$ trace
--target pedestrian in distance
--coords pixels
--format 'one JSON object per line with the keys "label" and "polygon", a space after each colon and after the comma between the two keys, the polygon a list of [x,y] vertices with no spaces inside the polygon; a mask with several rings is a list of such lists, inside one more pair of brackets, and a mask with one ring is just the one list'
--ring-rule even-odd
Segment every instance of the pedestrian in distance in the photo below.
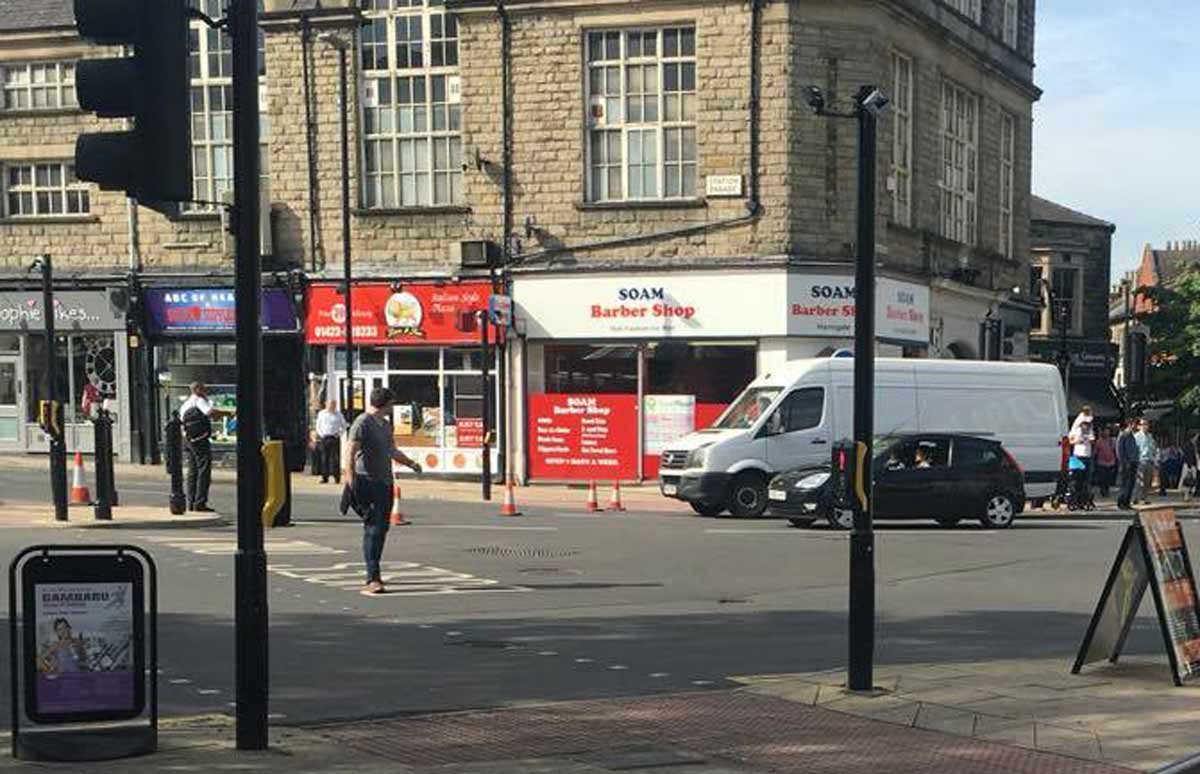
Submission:
{"label": "pedestrian in distance", "polygon": [[1095,473],[1094,482],[1100,490],[1101,496],[1107,498],[1117,479],[1117,457],[1115,445],[1110,428],[1106,426],[1101,429],[1093,449],[1095,466]]}
{"label": "pedestrian in distance", "polygon": [[1138,485],[1135,500],[1143,504],[1149,504],[1149,496],[1154,484],[1158,452],[1158,445],[1152,432],[1150,421],[1143,418],[1139,421],[1138,430],[1135,436],[1139,451]]}
{"label": "pedestrian in distance", "polygon": [[341,478],[341,469],[339,455],[342,434],[347,428],[346,420],[338,410],[337,401],[330,400],[318,414],[316,421],[318,460],[322,484],[327,483],[331,476],[340,484]]}
{"label": "pedestrian in distance", "polygon": [[1165,437],[1160,443],[1159,478],[1159,496],[1166,496],[1167,490],[1177,488],[1179,479],[1182,475],[1183,461],[1183,454],[1179,447]]}
{"label": "pedestrian in distance", "polygon": [[1072,473],[1071,477],[1076,486],[1072,488],[1077,506],[1082,507],[1091,501],[1090,487],[1093,475],[1093,448],[1096,438],[1094,427],[1094,418],[1091,407],[1085,405],[1073,423],[1068,439],[1071,446],[1071,455],[1083,465],[1082,473]]}
{"label": "pedestrian in distance", "polygon": [[1188,500],[1200,493],[1200,433],[1194,433],[1183,443],[1182,450],[1184,467],[1181,473],[1180,487],[1185,493]]}
{"label": "pedestrian in distance", "polygon": [[214,510],[207,505],[211,480],[212,455],[211,450],[212,418],[228,413],[215,408],[207,396],[206,385],[201,382],[193,382],[190,386],[190,395],[182,404],[179,411],[184,439],[183,449],[187,467],[185,497],[187,510],[197,512],[210,512]]}
{"label": "pedestrian in distance", "polygon": [[1136,420],[1129,420],[1123,426],[1117,440],[1116,447],[1116,453],[1118,464],[1118,483],[1117,507],[1121,509],[1129,509],[1132,505],[1139,471],[1140,459],[1140,451],[1135,436]]}
{"label": "pedestrian in distance", "polygon": [[366,577],[364,593],[377,594],[385,591],[381,575],[381,560],[389,527],[389,519],[393,498],[393,460],[419,474],[423,471],[420,465],[395,448],[392,425],[388,420],[395,399],[388,388],[377,388],[369,395],[369,405],[363,414],[358,417],[350,428],[348,453],[344,465],[343,475],[359,507],[364,530],[363,548]]}

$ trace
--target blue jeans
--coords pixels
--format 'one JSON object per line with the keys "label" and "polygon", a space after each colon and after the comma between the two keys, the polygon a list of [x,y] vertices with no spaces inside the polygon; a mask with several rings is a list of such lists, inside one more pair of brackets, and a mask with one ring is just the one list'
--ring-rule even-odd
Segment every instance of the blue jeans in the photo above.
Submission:
{"label": "blue jeans", "polygon": [[366,573],[368,583],[381,580],[381,571],[380,564],[389,528],[389,520],[393,496],[391,483],[382,483],[356,475],[354,483],[356,500],[369,507],[367,514],[363,519],[363,550]]}

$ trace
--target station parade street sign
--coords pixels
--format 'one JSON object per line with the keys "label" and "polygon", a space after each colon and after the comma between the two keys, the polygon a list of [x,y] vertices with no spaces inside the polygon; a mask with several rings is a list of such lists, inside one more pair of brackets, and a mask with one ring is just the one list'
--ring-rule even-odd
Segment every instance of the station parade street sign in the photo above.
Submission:
{"label": "station parade street sign", "polygon": [[1115,663],[1123,648],[1147,588],[1151,591],[1175,684],[1180,686],[1200,675],[1200,617],[1194,576],[1182,529],[1171,506],[1141,509],[1126,532],[1077,656],[1072,672],[1078,674],[1084,665],[1104,660]]}
{"label": "station parade street sign", "polygon": [[[9,572],[10,680],[12,715],[12,755],[18,759],[42,761],[98,761],[153,753],[157,747],[157,581],[154,560],[141,548],[128,545],[41,545],[23,549],[11,562]],[[30,721],[23,728],[22,715]]]}

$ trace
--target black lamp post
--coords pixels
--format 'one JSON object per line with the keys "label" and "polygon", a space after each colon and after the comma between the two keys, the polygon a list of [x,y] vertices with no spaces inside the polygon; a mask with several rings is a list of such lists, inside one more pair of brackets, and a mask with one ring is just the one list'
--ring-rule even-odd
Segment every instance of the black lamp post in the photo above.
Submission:
{"label": "black lamp post", "polygon": [[819,88],[808,87],[807,102],[817,115],[858,121],[858,173],[857,246],[855,284],[854,411],[853,429],[858,463],[855,476],[860,499],[856,504],[850,539],[848,653],[847,686],[850,690],[867,691],[873,689],[873,669],[875,609],[875,583],[873,519],[873,477],[872,470],[874,419],[875,280],[877,120],[890,101],[875,86],[862,86],[854,98],[854,109],[848,114],[827,110],[824,96]]}
{"label": "black lamp post", "polygon": [[348,120],[348,72],[347,61],[349,45],[346,41],[331,33],[322,33],[317,39],[337,49],[339,60],[339,88],[342,195],[342,233],[344,300],[346,320],[345,340],[346,356],[346,386],[343,397],[343,414],[348,423],[355,419],[354,398],[355,394],[354,381],[353,320],[352,293],[352,265],[350,217],[350,182]]}

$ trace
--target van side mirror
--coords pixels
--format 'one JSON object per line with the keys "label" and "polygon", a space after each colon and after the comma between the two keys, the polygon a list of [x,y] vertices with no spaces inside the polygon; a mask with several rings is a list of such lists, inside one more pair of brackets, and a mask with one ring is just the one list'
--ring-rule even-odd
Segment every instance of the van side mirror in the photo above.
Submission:
{"label": "van side mirror", "polygon": [[768,418],[766,425],[766,435],[770,436],[782,434],[784,430],[784,425],[782,412],[777,411]]}

